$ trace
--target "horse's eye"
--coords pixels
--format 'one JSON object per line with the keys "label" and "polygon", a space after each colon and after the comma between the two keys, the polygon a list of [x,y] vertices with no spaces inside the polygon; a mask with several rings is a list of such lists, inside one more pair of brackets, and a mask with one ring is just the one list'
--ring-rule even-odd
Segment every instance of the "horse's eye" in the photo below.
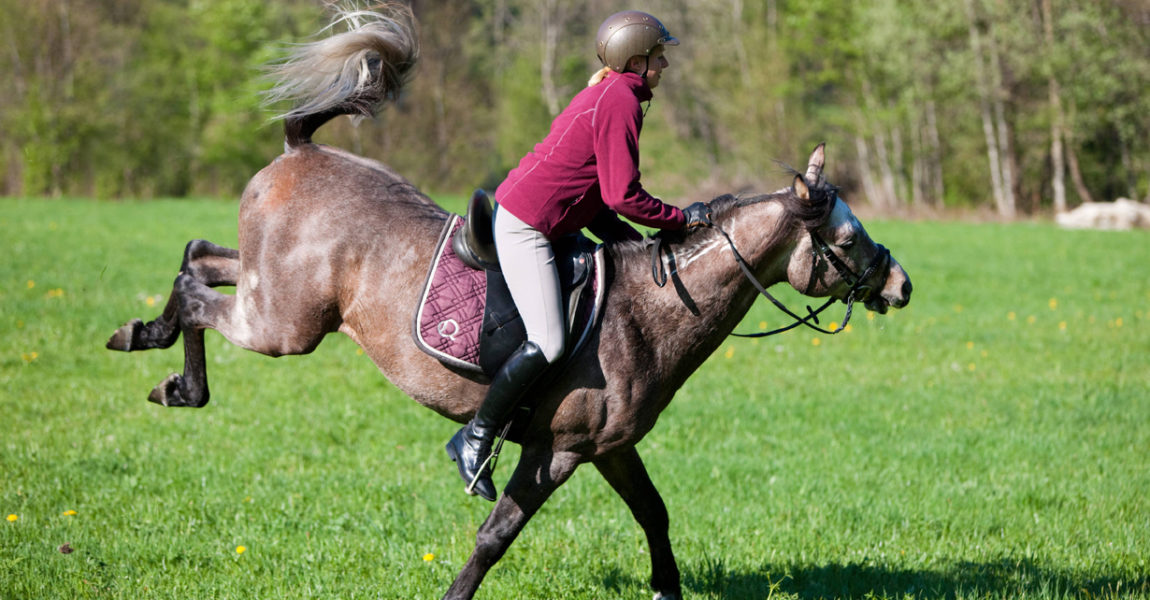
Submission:
{"label": "horse's eye", "polygon": [[854,246],[855,242],[854,238],[849,238],[838,245],[844,250],[848,250]]}

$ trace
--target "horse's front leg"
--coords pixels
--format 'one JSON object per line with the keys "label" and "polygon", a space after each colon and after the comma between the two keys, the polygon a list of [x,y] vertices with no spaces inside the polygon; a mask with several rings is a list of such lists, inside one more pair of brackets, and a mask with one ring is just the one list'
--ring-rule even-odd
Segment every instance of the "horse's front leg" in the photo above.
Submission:
{"label": "horse's front leg", "polygon": [[564,483],[575,470],[579,463],[576,455],[565,453],[556,454],[549,448],[536,452],[525,448],[514,473],[492,511],[478,531],[476,546],[468,561],[444,596],[444,600],[462,600],[472,598],[487,572],[504,554],[526,524],[556,489]]}
{"label": "horse's front leg", "polygon": [[[108,349],[126,352],[151,349],[167,348],[173,345],[180,335],[178,291],[174,289],[161,315],[154,320],[146,323],[139,319],[133,319],[119,328],[105,344]],[[239,255],[237,250],[220,246],[204,240],[192,240],[186,246],[180,272],[209,287],[236,285],[240,271]]]}
{"label": "horse's front leg", "polygon": [[651,587],[656,591],[656,600],[664,599],[668,600],[681,598],[680,574],[672,550],[668,533],[669,519],[665,505],[649,476],[636,449],[632,448],[593,462],[596,467],[616,492],[621,496],[644,531],[649,545],[652,565]]}

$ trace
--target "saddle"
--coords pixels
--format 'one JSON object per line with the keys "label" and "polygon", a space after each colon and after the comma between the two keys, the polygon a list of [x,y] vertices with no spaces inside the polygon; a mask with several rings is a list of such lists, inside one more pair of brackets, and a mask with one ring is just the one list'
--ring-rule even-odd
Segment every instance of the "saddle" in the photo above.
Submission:
{"label": "saddle", "polygon": [[[511,354],[526,338],[526,331],[500,270],[492,228],[494,211],[485,192],[477,190],[470,199],[465,216],[451,215],[440,236],[415,315],[413,333],[417,346],[443,363],[463,370],[493,375]],[[596,323],[605,291],[602,249],[580,233],[553,241],[566,314],[567,340],[566,356],[571,356],[585,342]]]}

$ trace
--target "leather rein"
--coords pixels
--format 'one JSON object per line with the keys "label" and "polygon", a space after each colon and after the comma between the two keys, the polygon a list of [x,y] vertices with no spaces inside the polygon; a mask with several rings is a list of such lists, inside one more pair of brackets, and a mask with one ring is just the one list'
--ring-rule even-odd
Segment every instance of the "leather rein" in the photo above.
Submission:
{"label": "leather rein", "polygon": [[[812,255],[816,261],[820,257],[832,266],[839,275],[851,287],[844,302],[848,305],[842,323],[833,330],[824,329],[819,324],[818,315],[839,299],[832,297],[816,310],[807,305],[807,317],[799,316],[770,294],[758,280],[726,231],[717,224],[713,226],[726,240],[737,264],[758,292],[789,317],[795,319],[794,323],[770,331],[747,334],[731,333],[734,337],[761,338],[785,332],[802,325],[819,332],[832,335],[839,333],[846,328],[852,315],[854,302],[858,299],[866,300],[874,288],[865,284],[879,269],[889,270],[890,251],[881,244],[876,244],[879,251],[861,275],[856,273],[832,251],[829,245],[812,229],[808,230],[812,245]],[[657,286],[663,287],[667,279],[661,258],[662,240],[656,236],[651,255],[652,276]],[[809,295],[816,281],[816,265],[812,264],[811,275],[806,291]],[[866,290],[865,294],[859,295],[860,290]]]}

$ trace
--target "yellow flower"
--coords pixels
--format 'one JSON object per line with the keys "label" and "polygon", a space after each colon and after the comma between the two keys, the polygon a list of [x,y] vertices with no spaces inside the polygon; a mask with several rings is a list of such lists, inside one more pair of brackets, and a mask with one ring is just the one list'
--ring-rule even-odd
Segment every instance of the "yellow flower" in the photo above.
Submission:
{"label": "yellow flower", "polygon": [[14,522],[18,520],[18,516],[15,514],[11,514],[7,515],[7,520],[10,522]]}
{"label": "yellow flower", "polygon": [[962,313],[964,309],[965,308],[961,305],[957,305],[957,303],[954,307],[954,311],[957,313]]}
{"label": "yellow flower", "polygon": [[830,331],[834,331],[838,329],[838,323],[836,322],[831,322],[828,328]]}
{"label": "yellow flower", "polygon": [[1060,331],[1065,331],[1067,328],[1067,323],[1066,321],[1062,321],[1059,323],[1059,327]]}
{"label": "yellow flower", "polygon": [[32,351],[34,352],[22,353],[21,357],[26,363],[30,363],[34,361],[38,358],[38,352]]}
{"label": "yellow flower", "polygon": [[760,321],[759,324],[759,329],[762,330],[766,330],[767,328],[767,322],[765,321]]}
{"label": "yellow flower", "polygon": [[63,516],[75,516],[78,512],[74,510],[67,510],[62,513]]}
{"label": "yellow flower", "polygon": [[816,337],[817,338],[813,338],[811,342],[813,346],[817,346],[821,345],[821,339]]}
{"label": "yellow flower", "polygon": [[148,296],[145,300],[145,304],[149,307],[153,307],[155,305],[156,301],[154,296]]}
{"label": "yellow flower", "polygon": [[1014,311],[1010,311],[1007,315],[1008,320],[1012,321],[1016,320],[1016,314]]}
{"label": "yellow flower", "polygon": [[32,280],[28,280],[26,284],[28,289],[31,289],[35,287],[35,282]]}
{"label": "yellow flower", "polygon": [[1030,324],[1034,324],[1037,320],[1035,316],[1031,315],[1027,317],[1027,323]]}
{"label": "yellow flower", "polygon": [[733,357],[735,350],[734,346],[729,346],[727,350],[726,350],[724,354],[725,358],[729,359]]}
{"label": "yellow flower", "polygon": [[45,297],[49,299],[63,297],[65,292],[60,288],[56,288],[48,291]]}
{"label": "yellow flower", "polygon": [[967,369],[972,372],[976,370],[976,365],[973,363],[969,363]]}
{"label": "yellow flower", "polygon": [[975,346],[974,342],[973,341],[970,341],[966,342],[966,347],[968,350],[972,350]]}
{"label": "yellow flower", "polygon": [[1116,319],[1115,324],[1116,327],[1121,328],[1123,325],[1123,319],[1120,317]]}
{"label": "yellow flower", "polygon": [[434,560],[435,556],[433,553],[426,553],[422,558],[425,562],[429,562],[433,560]]}
{"label": "yellow flower", "polygon": [[1055,298],[1051,298],[1048,303],[1050,309],[1052,310],[1056,310],[1058,306],[1058,300]]}
{"label": "yellow flower", "polygon": [[851,324],[847,324],[844,329],[844,332],[849,333],[852,331],[853,327]]}
{"label": "yellow flower", "polygon": [[868,321],[873,321],[875,318],[875,314],[872,310],[867,312],[867,317]]}
{"label": "yellow flower", "polygon": [[236,547],[235,552],[238,554],[242,554],[246,551],[246,547],[242,545],[240,545]]}

